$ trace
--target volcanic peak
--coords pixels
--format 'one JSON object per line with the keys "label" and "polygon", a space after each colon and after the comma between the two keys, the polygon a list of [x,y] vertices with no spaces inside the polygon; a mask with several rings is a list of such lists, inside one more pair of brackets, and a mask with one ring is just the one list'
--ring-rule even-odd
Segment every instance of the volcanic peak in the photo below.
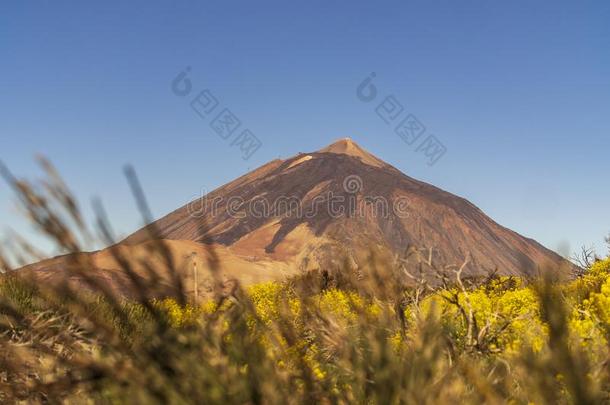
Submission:
{"label": "volcanic peak", "polygon": [[342,138],[316,152],[321,153],[325,153],[342,154],[358,158],[364,163],[376,167],[383,167],[388,165],[381,160],[361,147],[349,137]]}

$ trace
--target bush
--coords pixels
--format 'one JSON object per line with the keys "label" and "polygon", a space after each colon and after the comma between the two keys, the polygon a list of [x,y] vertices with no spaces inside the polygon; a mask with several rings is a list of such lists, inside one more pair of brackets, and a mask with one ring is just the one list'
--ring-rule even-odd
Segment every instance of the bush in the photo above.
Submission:
{"label": "bush", "polygon": [[[80,285],[31,285],[13,274],[0,275],[0,403],[77,403],[244,404],[361,403],[370,404],[508,403],[589,404],[610,402],[610,379],[608,345],[610,334],[610,259],[596,262],[584,277],[562,284],[549,280],[524,280],[513,277],[493,277],[478,284],[461,279],[461,269],[440,273],[427,262],[427,278],[415,279],[413,271],[387,263],[373,263],[370,269],[360,269],[358,280],[349,279],[349,269],[321,273],[318,281],[312,273],[286,283],[266,283],[243,289],[238,284],[229,290],[217,280],[207,301],[195,304],[184,290],[184,282],[168,247],[156,238],[155,228],[148,228],[152,237],[151,256],[164,258],[167,289],[161,290],[160,276],[148,262],[149,278],[136,275],[119,249],[113,250],[133,297],[127,299],[90,276],[91,266],[83,255],[70,256],[70,275],[80,280]],[[53,190],[46,199],[22,182],[16,185],[33,220],[67,252],[82,252],[77,238],[48,205],[49,197],[69,201],[62,186],[51,182],[45,186]],[[218,274],[218,263],[211,245],[208,251],[213,274]],[[64,216],[81,223],[73,204],[68,204],[69,210]],[[102,233],[111,234],[101,217]],[[408,283],[402,279],[403,272],[412,277]],[[0,264],[6,268],[7,259],[0,257]],[[437,276],[441,283],[428,282]]]}

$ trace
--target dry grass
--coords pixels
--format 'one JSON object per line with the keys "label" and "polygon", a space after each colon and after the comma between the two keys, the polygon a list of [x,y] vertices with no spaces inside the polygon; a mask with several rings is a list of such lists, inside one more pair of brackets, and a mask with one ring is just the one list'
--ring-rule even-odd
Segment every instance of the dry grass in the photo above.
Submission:
{"label": "dry grass", "polygon": [[[571,339],[570,313],[573,309],[572,296],[582,296],[581,302],[600,290],[600,283],[577,285],[578,292],[566,297],[564,286],[548,277],[531,281],[531,290],[536,292],[539,320],[547,332],[540,335],[540,348],[524,344],[515,353],[500,345],[500,336],[519,319],[493,312],[484,316],[475,295],[487,288],[512,292],[514,280],[491,277],[487,280],[464,280],[459,266],[438,267],[413,248],[395,263],[377,263],[373,257],[368,269],[355,272],[348,267],[305,275],[279,286],[272,284],[245,292],[237,283],[229,290],[217,279],[214,299],[202,306],[192,303],[170,251],[162,242],[155,242],[153,250],[164,258],[166,269],[174,278],[163,294],[171,299],[159,302],[158,275],[151,265],[147,277],[139,277],[119,249],[112,250],[137,296],[128,302],[90,273],[86,255],[71,255],[71,270],[91,292],[84,293],[68,283],[50,288],[30,282],[11,271],[11,263],[23,263],[34,250],[21,241],[1,256],[0,264],[6,273],[0,280],[0,403],[263,403],[267,404],[334,403],[423,404],[456,403],[607,403],[609,399],[608,324],[601,316],[595,330],[605,331],[603,356],[589,357],[584,348]],[[15,189],[29,218],[67,253],[79,252],[92,237],[70,193],[49,164],[42,162],[50,176],[41,189],[16,179],[4,169],[4,174]],[[127,173],[145,222],[152,220],[133,172]],[[97,205],[98,228],[106,243],[113,244],[114,237],[102,209]],[[221,264],[211,250],[209,267],[218,274]],[[436,304],[452,309],[451,323],[444,317],[448,312],[434,310]],[[149,227],[150,238],[155,239],[155,227]]]}

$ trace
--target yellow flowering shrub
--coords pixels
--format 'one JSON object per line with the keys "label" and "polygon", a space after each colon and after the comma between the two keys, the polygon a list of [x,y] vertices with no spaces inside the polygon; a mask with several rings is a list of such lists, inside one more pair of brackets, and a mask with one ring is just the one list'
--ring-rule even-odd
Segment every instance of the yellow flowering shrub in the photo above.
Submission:
{"label": "yellow flowering shrub", "polygon": [[610,259],[596,261],[587,272],[582,276],[564,286],[564,290],[571,303],[576,304],[584,300],[589,298],[590,294],[599,292],[602,285],[606,280],[610,273]]}
{"label": "yellow flowering shrub", "polygon": [[204,306],[197,306],[189,304],[182,306],[172,298],[166,298],[162,300],[156,300],[152,303],[165,314],[169,323],[173,327],[180,327],[196,323],[204,312]]}
{"label": "yellow flowering shrub", "polygon": [[271,282],[267,282],[254,285],[248,288],[248,294],[255,308],[256,313],[264,322],[268,323],[277,318],[279,314],[281,294],[286,288],[281,283]]}
{"label": "yellow flowering shrub", "polygon": [[589,298],[590,299],[585,300],[585,306],[593,312],[598,318],[601,324],[601,326],[607,330],[610,329],[610,277],[607,277],[605,281],[602,285],[599,293],[592,293]]}
{"label": "yellow flowering shrub", "polygon": [[347,320],[355,320],[358,315],[356,311],[364,309],[364,303],[361,297],[354,292],[349,292],[336,289],[331,289],[321,293],[317,298],[319,306],[322,311]]}
{"label": "yellow flowering shrub", "polygon": [[[471,344],[474,338],[484,342],[485,350],[515,354],[526,348],[539,352],[545,346],[547,339],[547,326],[541,321],[538,295],[533,288],[517,277],[499,277],[481,286],[465,292],[457,289],[440,290],[425,297],[417,307],[409,306],[404,310],[407,330],[388,330],[387,341],[393,349],[398,350],[409,342],[409,338],[417,317],[436,319],[458,345]],[[610,332],[610,260],[597,261],[584,276],[561,286],[569,308],[569,324],[571,341],[593,355],[605,349]],[[268,282],[251,286],[247,290],[256,314],[263,324],[271,326],[277,319],[289,320],[302,335],[302,340],[288,344],[277,328],[260,336],[261,344],[281,358],[280,352],[293,353],[288,358],[299,358],[298,353],[306,353],[305,358],[320,379],[326,374],[316,359],[319,349],[315,342],[309,337],[300,317],[304,303],[287,285],[277,282]],[[393,311],[393,307],[362,296],[355,292],[332,288],[306,298],[325,316],[330,316],[340,324],[353,324],[364,318],[373,320],[388,311]],[[215,302],[209,301],[199,306],[187,305],[183,307],[171,299],[165,299],[154,303],[167,314],[170,325],[177,327],[188,325],[217,309]],[[469,343],[467,339],[470,311],[477,330],[472,330]],[[249,318],[248,323],[250,328],[254,328],[254,318]],[[479,335],[473,336],[478,331]]]}
{"label": "yellow flowering shrub", "polygon": [[610,272],[610,257],[607,258],[603,260],[599,260],[594,263],[589,271],[591,273],[596,274],[600,274],[600,273],[608,275]]}
{"label": "yellow flowering shrub", "polygon": [[573,308],[569,322],[570,330],[574,338],[591,354],[595,355],[606,350],[607,342],[610,337],[610,257],[594,263],[585,275],[570,283],[565,289]]}

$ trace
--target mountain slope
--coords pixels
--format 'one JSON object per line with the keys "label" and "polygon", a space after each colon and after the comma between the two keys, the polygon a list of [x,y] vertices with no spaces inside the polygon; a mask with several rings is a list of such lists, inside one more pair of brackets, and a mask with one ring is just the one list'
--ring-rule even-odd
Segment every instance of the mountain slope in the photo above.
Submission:
{"label": "mountain slope", "polygon": [[[364,150],[350,139],[344,138],[314,153],[297,155],[285,160],[275,160],[251,172],[156,221],[162,239],[221,244],[231,253],[248,258],[252,262],[263,261],[280,262],[300,271],[337,265],[345,256],[356,265],[360,265],[372,249],[394,256],[402,254],[409,245],[433,249],[435,260],[444,264],[461,264],[468,254],[472,257],[466,271],[472,274],[498,269],[501,274],[528,274],[544,263],[563,264],[562,258],[536,242],[499,225],[466,200],[411,178]],[[123,242],[132,245],[145,242],[150,236],[141,229]]]}

